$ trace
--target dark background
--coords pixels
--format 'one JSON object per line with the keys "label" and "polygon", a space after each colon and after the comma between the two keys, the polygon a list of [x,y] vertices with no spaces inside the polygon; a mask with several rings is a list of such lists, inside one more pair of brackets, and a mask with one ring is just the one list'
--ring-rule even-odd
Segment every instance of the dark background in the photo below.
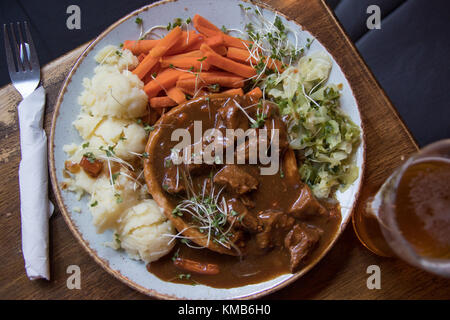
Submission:
{"label": "dark background", "polygon": [[[326,0],[331,7],[377,79],[392,101],[415,138],[421,146],[437,140],[450,137],[450,0]],[[37,48],[41,65],[45,64],[95,37],[119,18],[140,7],[155,2],[151,0],[33,0],[0,0],[0,20],[1,24],[23,20],[29,20],[34,41]],[[366,12],[367,6],[377,4],[381,9],[382,20],[380,30],[367,30],[366,21],[369,16]],[[81,30],[68,30],[66,26],[67,6],[77,4],[81,10]],[[0,87],[10,82],[6,66],[4,49],[0,48]],[[4,45],[2,39],[0,47]]]}

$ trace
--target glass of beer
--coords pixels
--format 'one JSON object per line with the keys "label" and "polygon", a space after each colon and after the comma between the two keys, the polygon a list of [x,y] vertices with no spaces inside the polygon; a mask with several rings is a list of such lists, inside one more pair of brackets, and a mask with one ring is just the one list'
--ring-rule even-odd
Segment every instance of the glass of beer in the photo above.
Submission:
{"label": "glass of beer", "polygon": [[[357,213],[353,216],[353,225],[358,237],[367,248],[380,255],[387,256],[396,256],[419,268],[444,277],[450,277],[450,138],[429,145],[405,161],[385,182],[376,194],[367,204],[365,211]],[[377,237],[377,233],[382,236]]]}

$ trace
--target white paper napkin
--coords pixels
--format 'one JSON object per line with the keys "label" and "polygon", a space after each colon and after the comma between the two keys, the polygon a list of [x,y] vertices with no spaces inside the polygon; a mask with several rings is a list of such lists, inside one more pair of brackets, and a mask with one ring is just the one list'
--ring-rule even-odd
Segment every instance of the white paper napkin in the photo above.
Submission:
{"label": "white paper napkin", "polygon": [[43,278],[50,280],[48,251],[49,235],[49,218],[53,211],[53,206],[48,200],[48,176],[47,153],[47,138],[43,126],[43,120],[45,104],[45,91],[41,85],[18,105],[18,110],[20,133],[21,159],[19,170],[20,204],[21,214],[22,248],[27,275],[32,280]]}

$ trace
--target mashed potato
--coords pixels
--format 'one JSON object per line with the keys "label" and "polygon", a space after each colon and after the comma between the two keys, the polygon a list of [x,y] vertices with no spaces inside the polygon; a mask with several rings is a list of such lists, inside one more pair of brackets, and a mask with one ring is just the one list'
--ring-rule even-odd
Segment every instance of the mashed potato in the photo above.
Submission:
{"label": "mashed potato", "polygon": [[96,60],[101,64],[95,68],[95,73],[92,79],[85,78],[83,81],[84,90],[78,101],[81,106],[83,106],[85,112],[94,116],[111,116],[126,119],[131,119],[142,116],[146,113],[148,100],[147,96],[143,90],[143,82],[135,75],[128,70],[126,66],[132,67],[136,66],[138,62],[136,57],[127,50],[122,51],[113,46],[107,46],[96,55]]}
{"label": "mashed potato", "polygon": [[81,106],[80,114],[73,124],[84,141],[79,145],[73,143],[63,146],[70,163],[79,163],[83,156],[87,154],[103,162],[103,169],[97,178],[92,178],[82,169],[66,178],[65,183],[68,190],[76,193],[80,199],[86,193],[90,195],[89,206],[93,223],[99,233],[112,228],[115,236],[112,246],[116,249],[124,249],[131,258],[151,262],[168,253],[172,248],[173,244],[169,242],[175,231],[171,223],[164,215],[162,211],[150,197],[142,176],[142,160],[147,138],[147,133],[142,124],[137,123],[136,118],[145,115],[147,111],[148,98],[143,89],[143,83],[127,69],[137,66],[137,58],[127,50],[121,50],[114,46],[107,46],[100,51],[95,58],[99,65],[95,68],[93,79],[83,79],[84,90],[81,94],[78,101]]}
{"label": "mashed potato", "polygon": [[131,208],[122,216],[119,228],[117,232],[116,241],[120,242],[121,247],[125,249],[131,258],[140,259],[146,262],[151,262],[156,260],[170,252],[174,245],[174,241],[170,242],[171,238],[170,235],[174,233],[174,228],[169,220],[167,220],[163,213],[154,200],[145,200]]}

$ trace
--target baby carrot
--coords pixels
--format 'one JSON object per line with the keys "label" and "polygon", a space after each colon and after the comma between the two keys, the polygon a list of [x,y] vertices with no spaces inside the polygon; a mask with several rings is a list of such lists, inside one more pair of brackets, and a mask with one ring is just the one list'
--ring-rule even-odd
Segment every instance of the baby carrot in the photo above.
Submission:
{"label": "baby carrot", "polygon": [[156,40],[125,40],[123,43],[123,49],[127,49],[131,51],[134,55],[146,54],[158,44],[160,40]]}
{"label": "baby carrot", "polygon": [[167,93],[168,97],[175,101],[178,104],[180,104],[186,101],[186,97],[184,93],[180,88],[176,87],[173,87],[167,91]]}
{"label": "baby carrot", "polygon": [[169,68],[160,72],[156,77],[156,78],[149,82],[144,86],[144,90],[150,98],[154,97],[162,90],[167,90],[175,85],[179,77],[184,72]]}
{"label": "baby carrot", "polygon": [[215,66],[221,69],[235,74],[241,76],[245,78],[250,78],[256,75],[256,70],[250,66],[236,62],[230,59],[223,57],[218,54],[214,52],[214,53],[208,51],[204,53],[207,58],[207,62],[211,65]]}
{"label": "baby carrot", "polygon": [[150,106],[153,108],[163,108],[176,106],[177,104],[176,102],[167,96],[164,96],[160,97],[154,97],[150,99]]}
{"label": "baby carrot", "polygon": [[171,30],[165,37],[161,39],[158,43],[148,54],[143,60],[132,72],[135,74],[141,79],[159,62],[159,58],[162,56],[177,42],[180,37],[182,32],[178,26]]}

